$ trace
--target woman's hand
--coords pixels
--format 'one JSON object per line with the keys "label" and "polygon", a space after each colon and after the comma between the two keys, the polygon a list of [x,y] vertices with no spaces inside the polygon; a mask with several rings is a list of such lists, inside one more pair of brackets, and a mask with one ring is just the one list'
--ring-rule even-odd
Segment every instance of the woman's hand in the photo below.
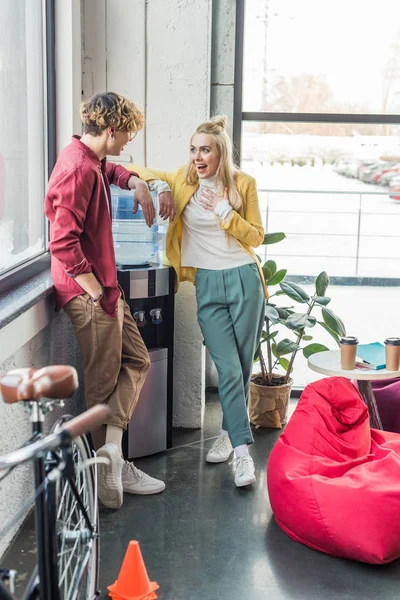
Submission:
{"label": "woman's hand", "polygon": [[200,203],[204,209],[214,212],[215,208],[219,202],[229,200],[228,195],[228,189],[224,188],[223,198],[208,188],[203,188],[200,197]]}

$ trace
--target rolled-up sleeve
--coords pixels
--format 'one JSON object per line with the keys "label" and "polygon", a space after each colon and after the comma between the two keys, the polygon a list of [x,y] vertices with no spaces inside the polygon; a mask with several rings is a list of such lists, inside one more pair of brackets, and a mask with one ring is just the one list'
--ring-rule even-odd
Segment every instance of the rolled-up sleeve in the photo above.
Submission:
{"label": "rolled-up sleeve", "polygon": [[106,174],[108,180],[110,185],[115,185],[123,189],[129,189],[128,183],[130,178],[133,176],[140,177],[136,172],[129,171],[120,165],[110,162],[106,162],[105,168]]}
{"label": "rolled-up sleeve", "polygon": [[83,173],[81,169],[75,169],[66,173],[52,184],[51,196],[46,198],[46,214],[51,224],[51,240],[49,244],[50,252],[62,265],[66,274],[74,277],[82,273],[92,272],[92,267],[83,252],[80,239],[84,228],[84,224],[94,185],[93,173]]}

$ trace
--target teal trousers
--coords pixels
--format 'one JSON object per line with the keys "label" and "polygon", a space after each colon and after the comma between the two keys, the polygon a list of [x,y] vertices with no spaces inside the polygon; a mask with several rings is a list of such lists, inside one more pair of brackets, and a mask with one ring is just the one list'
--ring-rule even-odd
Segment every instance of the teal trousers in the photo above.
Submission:
{"label": "teal trousers", "polygon": [[216,366],[219,376],[219,395],[223,412],[222,428],[228,432],[233,447],[254,442],[249,423],[247,405],[254,353],[263,328],[265,309],[265,298],[260,276],[255,263],[224,270],[214,270],[198,269],[196,279],[196,294],[198,310],[198,319],[205,343]]}

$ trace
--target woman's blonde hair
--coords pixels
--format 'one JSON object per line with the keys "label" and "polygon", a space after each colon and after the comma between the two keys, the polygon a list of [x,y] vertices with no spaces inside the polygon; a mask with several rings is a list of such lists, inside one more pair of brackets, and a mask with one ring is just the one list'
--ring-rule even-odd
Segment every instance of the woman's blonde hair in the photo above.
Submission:
{"label": "woman's blonde hair", "polygon": [[[226,116],[217,115],[202,123],[197,127],[191,138],[191,142],[195,134],[205,134],[210,135],[213,139],[219,160],[219,165],[216,174],[217,180],[222,186],[228,190],[229,202],[236,211],[240,210],[242,204],[242,200],[239,194],[235,177],[239,170],[234,164],[232,155],[233,151],[232,142],[226,131],[228,120]],[[197,183],[199,179],[195,168],[191,160],[187,164],[185,171],[185,177],[186,181],[189,185],[193,185]]]}
{"label": "woman's blonde hair", "polygon": [[113,92],[97,93],[87,100],[81,103],[80,108],[80,114],[82,122],[84,126],[84,133],[96,136],[100,135],[106,128],[111,127],[117,131],[130,132],[135,132],[141,130],[144,124],[144,115],[134,104],[125,98]]}

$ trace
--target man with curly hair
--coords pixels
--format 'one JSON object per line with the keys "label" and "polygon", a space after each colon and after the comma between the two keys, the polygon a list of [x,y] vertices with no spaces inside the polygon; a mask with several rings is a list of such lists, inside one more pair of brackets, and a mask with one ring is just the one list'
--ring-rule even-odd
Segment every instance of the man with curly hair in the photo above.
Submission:
{"label": "man with curly hair", "polygon": [[[130,420],[150,366],[149,355],[117,281],[116,268],[112,234],[110,184],[135,191],[135,212],[140,203],[147,223],[151,227],[155,216],[154,206],[146,183],[134,173],[106,160],[106,156],[119,156],[125,146],[144,125],[144,116],[132,102],[112,92],[97,94],[82,104],[80,112],[84,131],[83,137],[73,136],[72,141],[60,154],[49,181],[45,202],[45,213],[50,222],[50,250],[52,258],[52,276],[56,294],[57,310],[64,308],[72,323],[80,347],[84,369],[85,398],[88,408],[99,403],[107,403],[112,412],[107,425],[93,434],[93,440],[98,456],[109,459],[99,466],[98,489],[99,498],[106,507],[117,509],[122,505],[123,491],[135,494],[156,494],[166,489],[164,483],[147,475],[122,458],[122,435]],[[160,193],[160,216],[174,218],[174,210],[170,195]]]}

